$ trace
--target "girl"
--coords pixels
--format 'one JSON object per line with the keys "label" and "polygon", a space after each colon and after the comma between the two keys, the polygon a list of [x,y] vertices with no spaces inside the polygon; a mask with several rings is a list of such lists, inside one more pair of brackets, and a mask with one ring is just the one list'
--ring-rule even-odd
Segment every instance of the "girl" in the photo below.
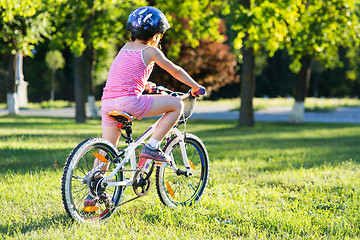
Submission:
{"label": "girl", "polygon": [[159,148],[161,141],[168,132],[177,122],[181,114],[183,106],[181,100],[177,97],[161,95],[141,95],[144,90],[150,90],[155,85],[147,81],[151,73],[155,63],[165,70],[178,80],[191,87],[191,94],[195,95],[203,87],[195,82],[184,70],[167,59],[159,48],[157,48],[163,35],[170,27],[167,19],[161,11],[153,7],[140,7],[133,11],[129,16],[127,23],[127,29],[132,33],[131,42],[125,44],[116,57],[110,68],[106,84],[103,93],[101,106],[102,116],[102,137],[108,140],[116,146],[119,137],[119,133],[116,126],[117,122],[109,118],[107,114],[112,110],[119,110],[124,111],[137,118],[149,117],[164,114],[160,120],[153,134],[146,145],[144,144],[140,157],[153,159],[157,161],[165,162],[169,161],[170,156],[162,152]]}
{"label": "girl", "polygon": [[[131,42],[124,45],[111,65],[101,101],[102,121],[102,137],[108,140],[116,146],[120,134],[117,128],[117,122],[109,118],[108,113],[114,110],[119,110],[124,111],[137,118],[149,117],[164,114],[157,125],[153,134],[149,140],[143,147],[140,157],[145,158],[150,158],[156,161],[169,162],[170,156],[162,152],[159,148],[161,142],[164,137],[177,122],[181,114],[183,106],[181,100],[177,97],[162,95],[141,95],[144,90],[151,91],[154,84],[147,81],[151,73],[155,63],[167,71],[175,78],[192,88],[191,94],[195,95],[201,89],[205,90],[201,85],[197,84],[184,70],[167,59],[161,51],[157,48],[163,35],[170,27],[165,15],[159,10],[153,7],[140,7],[132,12],[128,18],[127,29],[132,33]],[[99,203],[90,195],[84,200],[84,207],[91,206],[95,206]],[[94,167],[99,165],[100,161],[96,159],[94,163]]]}

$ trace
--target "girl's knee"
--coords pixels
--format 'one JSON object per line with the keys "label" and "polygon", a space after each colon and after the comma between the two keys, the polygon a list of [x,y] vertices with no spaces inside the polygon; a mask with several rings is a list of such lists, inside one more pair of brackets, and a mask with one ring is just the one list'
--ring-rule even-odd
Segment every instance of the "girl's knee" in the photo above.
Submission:
{"label": "girl's knee", "polygon": [[183,101],[181,99],[177,98],[177,100],[175,106],[177,112],[179,112],[179,114],[182,113],[184,106]]}

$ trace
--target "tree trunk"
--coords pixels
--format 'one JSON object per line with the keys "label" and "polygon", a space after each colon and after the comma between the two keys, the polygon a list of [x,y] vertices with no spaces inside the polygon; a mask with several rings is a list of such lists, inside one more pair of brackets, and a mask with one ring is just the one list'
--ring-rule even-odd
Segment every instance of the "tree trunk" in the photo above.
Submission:
{"label": "tree trunk", "polygon": [[55,76],[56,70],[54,69],[52,69],[51,76],[51,90],[50,97],[50,101],[53,102],[55,98]]}
{"label": "tree trunk", "polygon": [[87,68],[86,70],[87,74],[86,74],[88,86],[89,95],[88,96],[88,105],[90,109],[90,113],[92,118],[97,118],[98,116],[98,111],[95,102],[94,89],[93,84],[95,68],[94,61],[96,57],[96,50],[92,47],[88,47],[86,51],[86,59],[87,63],[86,64]]}
{"label": "tree trunk", "polygon": [[[254,70],[255,64],[255,60],[253,50],[254,49],[245,47],[245,43],[248,37],[248,33],[246,33],[244,39],[243,38],[244,46],[242,51],[243,57],[243,61],[240,80],[241,84],[241,97],[240,114],[238,124],[240,126],[244,126],[253,127],[255,124],[254,119],[253,104],[253,100],[255,89],[255,74]],[[251,5],[249,0],[238,0],[244,7],[244,8],[249,9]]]}
{"label": "tree trunk", "polygon": [[300,61],[302,65],[300,71],[298,75],[297,85],[295,97],[295,102],[292,110],[289,117],[289,122],[294,123],[298,124],[303,122],[304,120],[305,104],[304,104],[306,96],[308,91],[311,73],[311,57],[309,56],[303,56]]}
{"label": "tree trunk", "polygon": [[84,56],[82,55],[75,58],[75,109],[75,118],[77,123],[82,123],[86,122],[85,102],[84,85]]}
{"label": "tree trunk", "polygon": [[16,60],[15,55],[9,54],[8,54],[3,58],[7,59],[8,64],[8,68],[6,72],[5,71],[5,76],[7,79],[7,106],[9,115],[16,115],[19,113],[19,109],[17,96],[15,76],[15,68],[16,64],[15,62]]}
{"label": "tree trunk", "polygon": [[15,77],[16,87],[17,99],[17,103],[19,106],[20,107],[26,107],[28,103],[27,91],[28,83],[29,82],[24,81],[23,68],[23,54],[21,50],[18,50],[16,54],[15,67]]}
{"label": "tree trunk", "polygon": [[255,91],[255,74],[254,69],[255,63],[255,59],[252,48],[243,48],[243,61],[241,75],[241,96],[240,115],[238,125],[243,126],[253,127],[255,125],[254,118],[253,103],[253,99]]}

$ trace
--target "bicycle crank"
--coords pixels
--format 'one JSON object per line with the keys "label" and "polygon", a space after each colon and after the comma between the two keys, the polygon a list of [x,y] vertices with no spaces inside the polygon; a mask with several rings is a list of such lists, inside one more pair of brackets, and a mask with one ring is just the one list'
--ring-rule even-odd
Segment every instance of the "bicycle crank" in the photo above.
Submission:
{"label": "bicycle crank", "polygon": [[152,179],[149,177],[147,177],[150,171],[144,168],[143,168],[138,170],[137,170],[134,175],[133,184],[133,189],[136,195],[140,197],[145,196],[150,190],[152,183]]}

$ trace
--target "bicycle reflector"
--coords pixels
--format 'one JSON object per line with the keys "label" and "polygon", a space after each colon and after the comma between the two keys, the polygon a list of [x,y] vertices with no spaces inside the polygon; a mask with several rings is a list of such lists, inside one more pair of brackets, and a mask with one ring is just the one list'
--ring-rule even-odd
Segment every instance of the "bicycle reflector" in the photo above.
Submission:
{"label": "bicycle reflector", "polygon": [[108,160],[102,155],[96,152],[94,152],[93,155],[102,162],[107,163],[108,163]]}
{"label": "bicycle reflector", "polygon": [[195,166],[192,161],[188,160],[190,167],[195,170],[196,169]]}
{"label": "bicycle reflector", "polygon": [[175,198],[174,192],[169,183],[170,182],[166,182],[167,189],[169,193],[172,197],[174,200]]}
{"label": "bicycle reflector", "polygon": [[98,206],[87,206],[83,208],[83,211],[88,212],[94,212],[100,209],[99,208]]}

